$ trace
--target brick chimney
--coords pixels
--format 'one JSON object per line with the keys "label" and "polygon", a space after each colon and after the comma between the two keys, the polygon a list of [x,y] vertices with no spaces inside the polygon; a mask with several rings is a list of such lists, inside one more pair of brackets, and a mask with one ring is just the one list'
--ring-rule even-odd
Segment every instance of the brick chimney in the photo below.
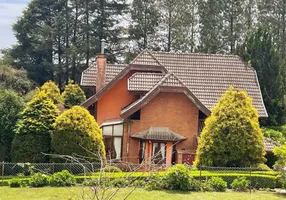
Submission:
{"label": "brick chimney", "polygon": [[101,41],[101,54],[97,55],[96,63],[97,67],[96,85],[96,92],[100,91],[104,86],[105,85],[106,75],[106,56],[104,55],[105,41],[103,38]]}
{"label": "brick chimney", "polygon": [[103,88],[105,84],[106,76],[106,56],[104,54],[101,54],[97,55],[96,63],[97,67],[96,84],[96,92],[97,92]]}

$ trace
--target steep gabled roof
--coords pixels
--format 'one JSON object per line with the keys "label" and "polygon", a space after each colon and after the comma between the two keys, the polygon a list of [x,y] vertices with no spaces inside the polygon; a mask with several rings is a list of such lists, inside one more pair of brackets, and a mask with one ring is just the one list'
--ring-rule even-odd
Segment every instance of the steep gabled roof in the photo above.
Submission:
{"label": "steep gabled roof", "polygon": [[[138,71],[153,72],[148,69],[155,69],[161,67],[162,74],[160,75],[156,73],[137,73],[130,77],[128,83],[128,91],[139,91],[148,92],[153,89],[158,82],[167,73],[171,73],[175,75],[196,98],[200,102],[209,110],[217,103],[219,97],[227,90],[230,85],[233,85],[234,89],[245,90],[252,99],[253,101],[253,105],[258,111],[259,117],[268,117],[267,112],[264,105],[256,72],[255,70],[244,63],[238,56],[232,55],[203,54],[191,53],[175,53],[159,52],[144,50],[132,61],[128,67],[135,67]],[[93,71],[88,79],[82,81],[84,82],[90,80],[92,76],[96,79],[96,75]],[[110,82],[118,81],[117,75]],[[90,105],[91,102],[95,102],[96,98],[89,102],[90,103],[84,105]],[[111,87],[107,83],[106,87]],[[122,71],[126,71],[125,67]]]}
{"label": "steep gabled roof", "polygon": [[170,73],[164,76],[152,89],[141,98],[122,109],[121,113],[121,117],[124,118],[128,117],[147,104],[158,94],[161,92],[169,92],[184,93],[198,108],[200,110],[207,115],[211,114],[210,113],[210,112],[196,97],[174,74]]}
{"label": "steep gabled roof", "polygon": [[[95,64],[83,71],[81,79],[81,86],[96,86],[96,78],[97,68],[96,64]],[[106,69],[106,80],[105,84],[109,83],[112,79],[118,75],[122,70],[128,66],[129,65],[113,64],[107,64]]]}

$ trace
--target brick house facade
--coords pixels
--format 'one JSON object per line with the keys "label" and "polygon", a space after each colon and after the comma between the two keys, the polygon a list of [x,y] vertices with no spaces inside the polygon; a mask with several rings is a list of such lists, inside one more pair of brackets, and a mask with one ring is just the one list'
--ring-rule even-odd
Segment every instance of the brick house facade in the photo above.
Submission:
{"label": "brick house facade", "polygon": [[104,55],[98,55],[96,65],[89,68],[82,73],[81,86],[94,88],[94,94],[81,104],[93,113],[102,130],[107,153],[107,158],[117,161],[137,163],[145,162],[145,167],[152,163],[169,166],[173,163],[182,163],[187,162],[191,164],[194,158],[197,145],[197,139],[203,126],[204,119],[210,115],[212,107],[216,104],[218,99],[231,84],[236,89],[246,90],[248,94],[253,100],[253,105],[258,111],[260,118],[267,117],[267,112],[264,106],[255,70],[247,65],[237,56],[233,56],[202,54],[179,54],[144,50],[129,65],[106,64],[106,59]]}

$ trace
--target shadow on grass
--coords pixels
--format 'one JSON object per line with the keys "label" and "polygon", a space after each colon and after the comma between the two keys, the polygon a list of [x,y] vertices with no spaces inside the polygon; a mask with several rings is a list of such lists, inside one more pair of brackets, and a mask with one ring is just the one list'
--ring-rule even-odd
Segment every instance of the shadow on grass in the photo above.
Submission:
{"label": "shadow on grass", "polygon": [[279,197],[283,197],[286,198],[286,193],[275,193],[275,196]]}

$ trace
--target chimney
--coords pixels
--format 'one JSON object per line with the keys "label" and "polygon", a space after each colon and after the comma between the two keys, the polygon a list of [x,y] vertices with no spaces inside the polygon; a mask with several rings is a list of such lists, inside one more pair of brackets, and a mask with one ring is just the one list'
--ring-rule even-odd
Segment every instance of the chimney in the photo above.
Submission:
{"label": "chimney", "polygon": [[104,86],[105,85],[106,75],[106,56],[104,54],[104,44],[105,40],[101,40],[101,54],[97,55],[96,63],[97,67],[96,84],[96,92],[100,91]]}

